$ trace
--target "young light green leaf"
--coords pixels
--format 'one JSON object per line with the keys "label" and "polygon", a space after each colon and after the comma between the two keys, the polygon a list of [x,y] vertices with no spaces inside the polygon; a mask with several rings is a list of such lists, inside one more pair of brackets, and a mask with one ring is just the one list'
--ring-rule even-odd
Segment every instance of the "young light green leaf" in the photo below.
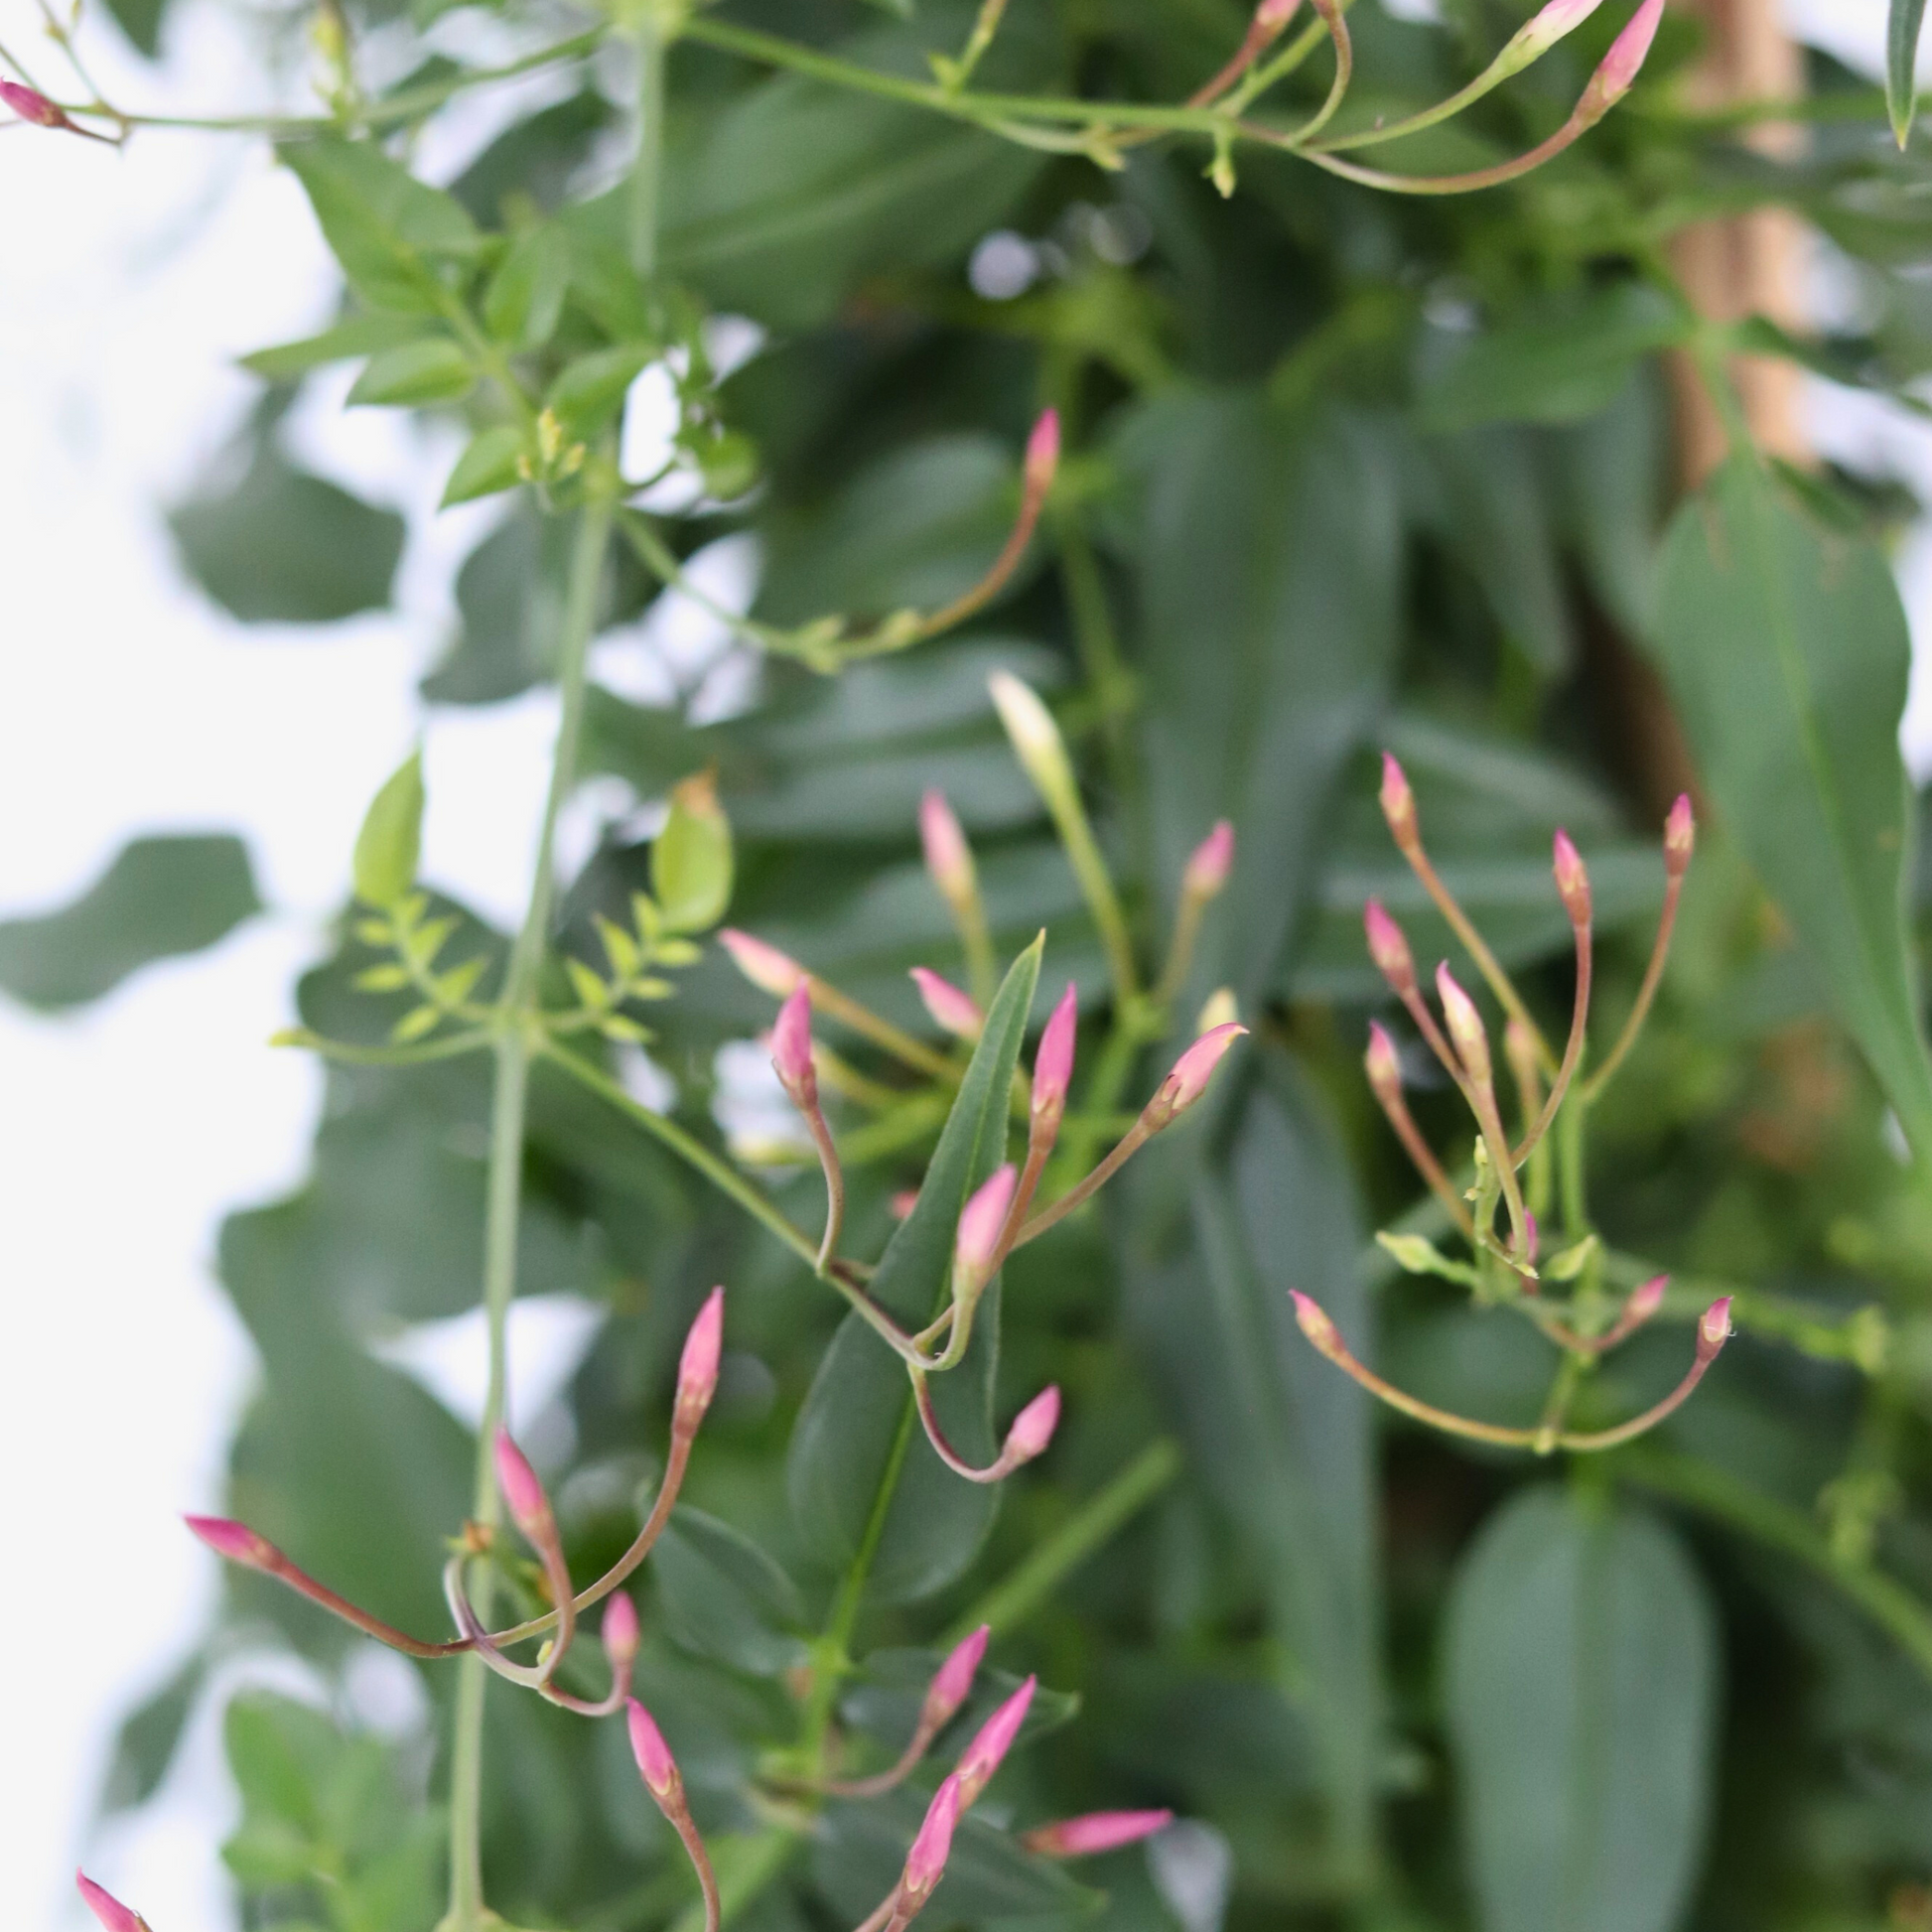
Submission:
{"label": "young light green leaf", "polygon": [[615,421],[630,383],[650,359],[651,350],[643,345],[633,345],[591,352],[577,357],[562,370],[545,398],[570,440],[590,441]]}
{"label": "young light green leaf", "polygon": [[[844,1566],[863,1547],[878,1510],[884,1514],[867,1584],[871,1601],[910,1601],[941,1587],[964,1571],[990,1527],[999,1491],[963,1481],[944,1467],[919,1437],[902,1365],[856,1312],[842,1322],[817,1372],[791,1437],[786,1479],[802,1545],[827,1565]],[[1039,972],[1041,945],[1037,941],[1017,959],[995,999],[915,1203],[885,1251],[869,1292],[903,1325],[918,1327],[936,1312],[946,1285],[958,1216],[967,1198],[1005,1158],[1010,1092]],[[982,1303],[970,1350],[958,1368],[933,1380],[933,1396],[948,1438],[963,1456],[985,1465],[996,1451],[992,1408],[998,1353],[999,1290],[996,1282]]]}
{"label": "young light green leaf", "polygon": [[665,927],[673,932],[695,932],[709,929],[723,916],[729,904],[733,881],[733,844],[730,824],[718,800],[714,775],[708,771],[686,779],[672,789],[668,819],[650,849],[651,886]]}
{"label": "young light green leaf", "polygon": [[1904,909],[1912,828],[1910,787],[1896,741],[1911,655],[1906,620],[1891,569],[1875,546],[1820,528],[1789,500],[1752,455],[1733,458],[1676,518],[1662,561],[1654,641],[1714,804],[1820,970],[1838,1015],[1863,1051],[1921,1160],[1932,1160],[1932,1087]]}
{"label": "young light green leaf", "polygon": [[399,347],[422,339],[423,325],[417,320],[387,315],[354,316],[314,337],[266,347],[241,357],[241,365],[270,382],[291,383],[316,368]]}
{"label": "young light green leaf", "polygon": [[413,754],[384,783],[371,802],[355,842],[352,869],[355,896],[367,904],[389,909],[402,901],[413,884],[419,860],[421,823],[425,803],[420,751]]}
{"label": "young light green leaf", "polygon": [[492,339],[515,350],[540,348],[555,333],[569,286],[570,248],[560,229],[546,224],[523,235],[512,244],[490,282],[483,304],[483,323]]}
{"label": "young light green leaf", "polygon": [[1917,82],[1916,66],[1926,0],[1890,0],[1886,39],[1886,88],[1888,112],[1899,149],[1906,148],[1916,108]]}
{"label": "young light green leaf", "polygon": [[1696,1881],[1710,1807],[1717,1690],[1716,1617],[1703,1582],[1673,1535],[1645,1513],[1584,1503],[1550,1486],[1516,1494],[1484,1527],[1455,1579],[1448,1613],[1446,1667],[1449,1727],[1461,1787],[1461,1835],[1485,1932],[1673,1932]]}
{"label": "young light green leaf", "polygon": [[586,962],[567,955],[563,962],[580,1006],[589,1011],[600,1011],[609,1004],[609,990],[602,978]]}
{"label": "young light green leaf", "polygon": [[1426,1237],[1379,1231],[1375,1237],[1377,1242],[1405,1272],[1415,1275],[1431,1275],[1472,1289],[1481,1287],[1481,1278],[1474,1268],[1455,1262],[1444,1255]]}
{"label": "young light green leaf", "polygon": [[468,356],[454,341],[436,338],[381,351],[370,359],[347,394],[347,405],[413,405],[460,400],[474,387],[478,376]]}
{"label": "young light green leaf", "polygon": [[443,508],[514,487],[522,479],[519,461],[527,448],[523,430],[512,424],[499,424],[483,430],[472,440],[453,469],[440,501]]}

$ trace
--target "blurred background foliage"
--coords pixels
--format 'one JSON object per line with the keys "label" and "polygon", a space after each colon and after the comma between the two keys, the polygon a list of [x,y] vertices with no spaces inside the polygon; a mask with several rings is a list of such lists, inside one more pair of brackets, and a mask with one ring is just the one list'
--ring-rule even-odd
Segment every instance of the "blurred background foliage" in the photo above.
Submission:
{"label": "blurred background foliage", "polygon": [[[738,840],[732,918],[921,1034],[907,965],[964,973],[915,842],[919,792],[942,784],[974,839],[1003,954],[1046,928],[1045,990],[1078,981],[1094,1052],[1110,991],[1083,900],[986,701],[988,669],[1016,669],[1054,705],[1144,946],[1165,932],[1182,858],[1217,815],[1235,821],[1240,855],[1173,1022],[1227,984],[1256,1032],[1210,1111],[1006,1272],[999,1410],[1050,1378],[1067,1394],[1059,1440],[906,1585],[867,1601],[841,1723],[894,1744],[936,1644],[986,1609],[998,1684],[1035,1670],[1052,1694],[928,1916],[952,1925],[1779,1932],[1932,1926],[1932,1095],[1919,1035],[1911,812],[1894,743],[1907,646],[1880,549],[1913,507],[1887,479],[1742,461],[1671,528],[1685,481],[1683,358],[1701,340],[1671,249],[1692,226],[1782,206],[1825,236],[1847,298],[1825,331],[1753,319],[1748,345],[1894,394],[1932,368],[1927,147],[1893,148],[1877,91],[1814,56],[1800,141],[1770,153],[1688,90],[1701,25],[1674,10],[1633,99],[1546,172],[1461,202],[1389,199],[1248,149],[1231,199],[1203,179],[1199,144],[1152,143],[1111,173],[686,42],[671,49],[660,287],[612,264],[628,82],[610,60],[506,129],[433,202],[392,214],[409,263],[529,260],[499,319],[533,369],[607,357],[587,434],[641,366],[679,350],[682,449],[703,483],[653,523],[677,557],[752,532],[761,624],[937,605],[978,579],[1011,521],[1027,425],[1057,404],[1069,449],[1040,536],[1007,595],[963,631],[828,677],[769,653],[734,714],[594,692],[582,763],[649,802],[711,769]],[[675,1533],[643,1575],[643,1691],[673,1741],[749,1932],[850,1924],[889,1886],[915,1813],[839,1805],[787,1836],[752,1779],[795,1727],[794,1684],[838,1575],[787,1499],[787,1444],[841,1311],[796,1259],[628,1123],[539,1066],[532,1096],[519,1292],[593,1297],[608,1312],[554,1414],[520,1419],[553,1485],[580,1577],[618,1554],[657,1468],[677,1340],[714,1280],[730,1284],[729,1359]],[[1662,1000],[1631,1066],[1592,1119],[1590,1198],[1607,1242],[1677,1272],[1669,1316],[1586,1391],[1611,1417],[1674,1380],[1705,1286],[1736,1288],[1743,1334],[1658,1437],[1575,1470],[1446,1441],[1377,1414],[1294,1332],[1286,1290],[1307,1289],[1395,1380],[1460,1412],[1532,1417],[1551,1369],[1544,1344],[1442,1284],[1398,1278],[1367,1237],[1420,1193],[1359,1078],[1363,1023],[1387,1003],[1359,939],[1370,894],[1405,915],[1424,962],[1449,954],[1374,812],[1374,749],[1404,758],[1437,862],[1553,1025],[1569,1008],[1568,928],[1547,875],[1552,828],[1575,834],[1595,878],[1606,1014],[1628,1007],[1662,891],[1655,836],[1686,752],[1711,807]],[[481,1061],[332,1069],[308,1184],[227,1222],[218,1266],[261,1363],[231,1461],[232,1509],[350,1596],[408,1627],[439,1628],[436,1558],[469,1506],[467,1433],[375,1347],[477,1302],[488,1089]],[[424,339],[351,231],[374,180],[323,143],[289,148],[353,287],[331,345],[262,355],[263,401],[173,526],[187,567],[237,618],[322,623],[388,599],[401,523],[293,466],[277,428],[311,366],[375,352],[379,398],[500,428],[447,358],[382,363]],[[253,1692],[226,1719],[243,1819],[226,1852],[252,1926],[426,1932],[441,1912],[439,1735],[391,1745]],[[618,1732],[500,1694],[491,1699],[484,1828],[489,1898],[515,1924],[614,1932],[685,1922],[689,1878]],[[93,998],[144,958],[207,944],[255,906],[243,853],[214,839],[143,842],[57,918],[0,927],[0,985],[48,1007]],[[1173,100],[1220,65],[1245,25],[1235,0],[1018,0],[980,78],[1002,88]],[[488,704],[548,678],[566,547],[523,488],[460,573],[461,624],[423,690],[427,704]],[[345,1632],[256,1578],[237,1576],[203,1652],[126,1727],[107,1802],[152,1793],[208,1670],[262,1633],[337,1673]],[[1522,22],[1522,0],[1449,0],[1434,25],[1363,3],[1349,124],[1447,94]],[[714,17],[914,75],[970,24],[955,0],[726,0]],[[646,1018],[677,1120],[716,1143],[717,1049],[767,1025],[771,1008],[713,949]],[[1563,116],[1627,10],[1613,6],[1473,114],[1408,144],[1391,166],[1468,168],[1528,147]],[[1020,1854],[1004,1825],[1129,1803],[1174,1807],[1175,1834],[1066,1872]],[[589,960],[650,866],[635,813],[617,816],[561,905],[559,949]],[[400,94],[452,70],[420,38],[445,9],[348,0],[342,22]],[[351,990],[370,956],[347,928],[298,996],[319,1033],[379,1041],[402,1008]],[[853,1250],[876,1254],[937,1129],[913,1119],[854,1169]],[[659,592],[621,545],[606,570],[600,625],[625,624]],[[713,383],[717,316],[757,324],[756,350]],[[115,18],[152,48],[161,6],[118,0]],[[811,1226],[819,1182],[798,1174],[778,1197]],[[1442,1090],[1416,1096],[1426,1127],[1453,1129]],[[1325,55],[1285,89],[1318,102]]]}

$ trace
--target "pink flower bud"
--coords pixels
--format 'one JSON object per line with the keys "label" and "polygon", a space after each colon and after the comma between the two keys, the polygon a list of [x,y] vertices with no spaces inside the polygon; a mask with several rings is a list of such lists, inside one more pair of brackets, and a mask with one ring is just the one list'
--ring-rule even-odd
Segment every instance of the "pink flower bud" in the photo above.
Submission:
{"label": "pink flower bud", "polygon": [[991,1273],[1017,1186],[1017,1171],[1011,1163],[1002,1165],[973,1194],[962,1209],[956,1232],[955,1266],[959,1275],[979,1287]]}
{"label": "pink flower bud", "polygon": [[708,1408],[716,1390],[722,1349],[722,1327],[724,1315],[724,1289],[718,1286],[710,1293],[688,1332],[681,1356],[675,1399],[675,1426],[687,1431],[695,1429]]}
{"label": "pink flower bud", "polygon": [[1038,1456],[1048,1445],[1057,1427],[1062,1402],[1057,1385],[1049,1385],[1020,1411],[1009,1430],[1001,1456],[1011,1467],[1016,1467]]}
{"label": "pink flower bud", "polygon": [[1156,1834],[1173,1821],[1172,1810],[1152,1810],[1099,1812],[1053,1823],[1021,1834],[1021,1844],[1032,1853],[1053,1859],[1096,1855],[1124,1847]]}
{"label": "pink flower bud", "polygon": [[984,1015],[977,1003],[963,991],[926,967],[914,967],[908,970],[928,1014],[944,1032],[969,1040],[977,1040],[983,1028]]}
{"label": "pink flower bud", "polygon": [[644,1784],[661,1809],[668,1813],[679,1805],[680,1774],[674,1759],[655,1722],[645,1708],[634,1698],[626,1701],[628,1730],[633,1753]]}
{"label": "pink flower bud", "polygon": [[1385,751],[1383,755],[1383,777],[1379,795],[1380,805],[1394,841],[1405,852],[1419,840],[1419,823],[1412,789],[1400,764],[1393,755]]}
{"label": "pink flower bud", "polygon": [[1044,497],[1054,479],[1060,455],[1060,426],[1057,409],[1047,408],[1036,420],[1029,436],[1024,463],[1024,488],[1029,498],[1035,503]]}
{"label": "pink flower bud", "polygon": [[619,1588],[611,1596],[601,1625],[601,1638],[608,1656],[615,1667],[633,1661],[639,1648],[640,1634],[634,1602],[626,1590]]}
{"label": "pink flower bud", "polygon": [[543,1487],[533,1468],[517,1447],[507,1430],[499,1427],[494,1438],[494,1455],[498,1484],[512,1519],[525,1536],[535,1542],[552,1528],[551,1509]]}
{"label": "pink flower bud", "polygon": [[740,971],[749,982],[776,998],[784,999],[808,980],[804,969],[787,955],[754,936],[734,928],[723,928],[717,935]]}
{"label": "pink flower bud", "polygon": [[1183,873],[1182,890],[1186,896],[1202,900],[1212,899],[1222,891],[1230,874],[1235,852],[1235,835],[1230,821],[1223,819],[1218,821],[1190,856]]}
{"label": "pink flower bud", "polygon": [[1666,0],[1645,0],[1617,37],[1590,79],[1576,111],[1587,126],[1592,124],[1628,92],[1644,63],[1662,21]]}
{"label": "pink flower bud", "polygon": [[1299,9],[1300,0],[1261,0],[1254,17],[1256,25],[1272,33],[1277,33],[1289,23]]}
{"label": "pink flower bud", "polygon": [[1680,794],[1669,812],[1666,823],[1664,848],[1667,871],[1672,878],[1681,877],[1688,868],[1694,852],[1696,831],[1695,818],[1691,800],[1688,794]]}
{"label": "pink flower bud", "polygon": [[1591,920],[1591,897],[1587,869],[1573,842],[1564,830],[1558,829],[1553,840],[1553,869],[1559,893],[1574,928],[1587,927]]}
{"label": "pink flower bud", "polygon": [[951,1719],[966,1701],[990,1638],[990,1626],[984,1624],[954,1647],[931,1681],[921,1706],[921,1725],[935,1730]]}
{"label": "pink flower bud", "polygon": [[1033,1079],[1031,1107],[1034,1118],[1057,1123],[1065,1108],[1074,1061],[1078,1018],[1076,987],[1069,983],[1043,1029],[1035,1056]]}
{"label": "pink flower bud", "polygon": [[1447,1028],[1470,1080],[1480,1086],[1490,1082],[1492,1073],[1486,1031],[1473,1003],[1455,980],[1447,963],[1443,961],[1437,971],[1437,987],[1444,1009]]}
{"label": "pink flower bud", "polygon": [[84,1902],[106,1932],[150,1932],[147,1921],[82,1872],[76,1872],[76,1884]]}
{"label": "pink flower bud", "polygon": [[1290,1290],[1298,1324],[1309,1341],[1328,1360],[1337,1360],[1343,1351],[1339,1336],[1332,1321],[1312,1299],[1300,1291]]}
{"label": "pink flower bud", "polygon": [[185,1515],[183,1520],[195,1535],[221,1558],[242,1567],[257,1570],[271,1570],[282,1561],[282,1552],[241,1522],[210,1516]]}
{"label": "pink flower bud", "polygon": [[[1540,1232],[1535,1214],[1526,1209],[1524,1215],[1527,1244],[1526,1258],[1530,1265],[1534,1266],[1538,1258],[1540,1239]],[[1531,1291],[1535,1292],[1535,1285],[1531,1283]]]}
{"label": "pink flower bud", "polygon": [[960,1785],[962,1809],[972,1804],[997,1771],[1023,1725],[1036,1689],[1036,1679],[1031,1676],[989,1718],[962,1754],[955,1773]]}
{"label": "pink flower bud", "polygon": [[1158,1131],[1196,1103],[1206,1091],[1216,1068],[1236,1038],[1250,1031],[1240,1023],[1226,1023],[1197,1037],[1180,1055],[1145,1111],[1151,1125]]}
{"label": "pink flower bud", "polygon": [[916,1205],[918,1197],[918,1189],[901,1189],[893,1194],[889,1203],[890,1211],[895,1219],[900,1221],[907,1219]]}
{"label": "pink flower bud", "polygon": [[1364,925],[1368,949],[1372,960],[1398,997],[1405,997],[1416,988],[1416,979],[1413,956],[1401,927],[1376,898],[1369,898],[1364,909]]}
{"label": "pink flower bud", "polygon": [[1512,38],[1511,44],[1526,65],[1566,37],[1592,14],[1602,0],[1549,0],[1547,4]]}
{"label": "pink flower bud", "polygon": [[907,1856],[899,1885],[900,1908],[921,1906],[938,1884],[948,1861],[954,1830],[964,1803],[959,1776],[953,1775],[944,1780],[934,1795]]}
{"label": "pink flower bud", "polygon": [[953,902],[970,898],[976,891],[976,868],[965,835],[943,792],[931,787],[923,793],[919,810],[919,823],[925,867],[943,897]]}
{"label": "pink flower bud", "polygon": [[0,80],[0,100],[23,121],[46,129],[70,129],[72,125],[69,118],[54,102],[34,88],[14,81]]}
{"label": "pink flower bud", "polygon": [[1700,1319],[1696,1349],[1696,1358],[1700,1364],[1707,1364],[1715,1358],[1731,1332],[1730,1313],[1732,1298],[1725,1297],[1713,1303]]}
{"label": "pink flower bud", "polygon": [[788,1095],[801,1110],[809,1112],[817,1103],[817,1084],[812,1052],[810,993],[802,981],[784,998],[770,1035],[773,1066]]}
{"label": "pink flower bud", "polygon": [[1668,1275],[1659,1275],[1648,1280],[1633,1291],[1626,1304],[1623,1320],[1633,1328],[1649,1320],[1657,1311],[1664,1300],[1669,1279]]}
{"label": "pink flower bud", "polygon": [[1402,1081],[1399,1056],[1390,1035],[1379,1023],[1371,1022],[1369,1029],[1369,1044],[1363,1059],[1371,1089],[1385,1105],[1401,1099]]}

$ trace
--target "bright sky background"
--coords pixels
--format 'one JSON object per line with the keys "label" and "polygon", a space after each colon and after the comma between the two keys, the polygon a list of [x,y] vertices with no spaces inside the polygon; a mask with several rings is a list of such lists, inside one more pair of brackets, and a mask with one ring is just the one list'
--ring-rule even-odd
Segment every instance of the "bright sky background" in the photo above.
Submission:
{"label": "bright sky background", "polygon": [[[19,1660],[49,1627],[59,1666],[9,1672],[0,1694],[0,1885],[10,1926],[77,1926],[69,1874],[78,1857],[163,1932],[226,1932],[235,1918],[214,1851],[231,1817],[208,1715],[159,1804],[138,1820],[90,1838],[89,1811],[117,1717],[170,1674],[213,1600],[212,1563],[179,1526],[177,1512],[217,1503],[222,1450],[251,1372],[246,1342],[209,1276],[213,1235],[223,1213],[300,1181],[320,1091],[313,1066],[262,1042],[291,1017],[290,989],[345,889],[347,853],[364,803],[419,730],[413,685],[448,633],[450,573],[491,512],[431,513],[448,448],[425,449],[388,413],[307,406],[295,437],[308,463],[412,516],[400,612],[314,633],[243,630],[180,580],[159,513],[231,430],[255,389],[231,358],[323,324],[336,282],[297,188],[256,143],[154,134],[125,153],[17,128],[0,137],[0,621],[7,666],[0,738],[0,915],[58,903],[82,888],[137,829],[241,829],[273,909],[210,954],[144,972],[94,1009],[52,1021],[0,1004],[0,1248],[9,1319],[0,1365],[0,1465],[9,1470],[11,1652]],[[548,703],[526,700],[430,722],[425,875],[507,921],[520,899],[553,719]],[[262,101],[253,62],[213,7],[179,18],[164,69],[145,69],[104,31],[91,43],[108,91],[133,101],[216,110]],[[1932,493],[1932,443],[1920,428],[1841,397],[1820,397],[1820,434],[1839,453],[1881,452]],[[1790,0],[1793,23],[1875,69],[1885,0]],[[524,1390],[555,1380],[583,1332],[565,1314],[518,1337]],[[1918,634],[1932,660],[1932,545],[1917,540],[1900,560]],[[1932,765],[1932,678],[1918,680],[1906,737],[1917,765]],[[0,0],[0,32],[17,48],[38,44],[25,0]],[[370,1676],[369,1711],[393,1710],[393,1682]],[[61,1606],[44,1617],[30,1591],[45,1577]],[[471,148],[489,132],[481,121],[452,138]]]}

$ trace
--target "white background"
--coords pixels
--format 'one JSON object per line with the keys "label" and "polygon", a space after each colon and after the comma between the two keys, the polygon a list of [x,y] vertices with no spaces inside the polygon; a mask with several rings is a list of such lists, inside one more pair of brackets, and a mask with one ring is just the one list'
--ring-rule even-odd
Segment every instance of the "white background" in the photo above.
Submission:
{"label": "white background", "polygon": [[[312,1065],[262,1044],[291,1016],[290,988],[344,890],[347,852],[364,802],[421,729],[412,689],[447,634],[450,569],[479,531],[480,514],[431,515],[448,449],[422,449],[389,414],[308,407],[295,434],[306,461],[412,516],[400,612],[310,634],[241,630],[181,581],[156,506],[180,495],[254,393],[232,357],[324,324],[335,281],[297,188],[256,142],[152,134],[123,153],[16,127],[0,148],[0,915],[58,903],[84,887],[132,832],[155,828],[243,830],[272,909],[209,954],[146,971],[76,1018],[41,1019],[0,1003],[0,1468],[5,1470],[9,1664],[48,1643],[59,1665],[9,1668],[0,1687],[0,1894],[9,1926],[74,1925],[70,1872],[78,1857],[165,1932],[219,1932],[235,1922],[214,1850],[230,1819],[215,1743],[206,1721],[157,1807],[90,1838],[89,1814],[116,1719],[183,1655],[213,1599],[212,1564],[178,1526],[177,1511],[216,1505],[223,1446],[249,1381],[248,1346],[209,1276],[212,1239],[222,1213],[299,1181],[320,1088]],[[536,699],[431,721],[426,875],[507,920],[520,897],[551,725],[550,707]],[[216,10],[185,12],[159,71],[119,54],[110,30],[90,42],[110,94],[184,111],[262,103],[261,78]],[[1820,397],[1820,434],[1841,453],[1882,451],[1932,491],[1932,457],[1918,431],[1842,397]],[[1802,0],[1793,23],[1876,71],[1884,0]],[[1932,640],[1932,550],[1919,541],[1900,560],[1920,641]],[[1906,735],[1916,764],[1932,757],[1932,680],[1919,680]],[[43,56],[24,0],[0,0],[8,45]],[[557,1368],[524,1357],[525,1384]]]}

